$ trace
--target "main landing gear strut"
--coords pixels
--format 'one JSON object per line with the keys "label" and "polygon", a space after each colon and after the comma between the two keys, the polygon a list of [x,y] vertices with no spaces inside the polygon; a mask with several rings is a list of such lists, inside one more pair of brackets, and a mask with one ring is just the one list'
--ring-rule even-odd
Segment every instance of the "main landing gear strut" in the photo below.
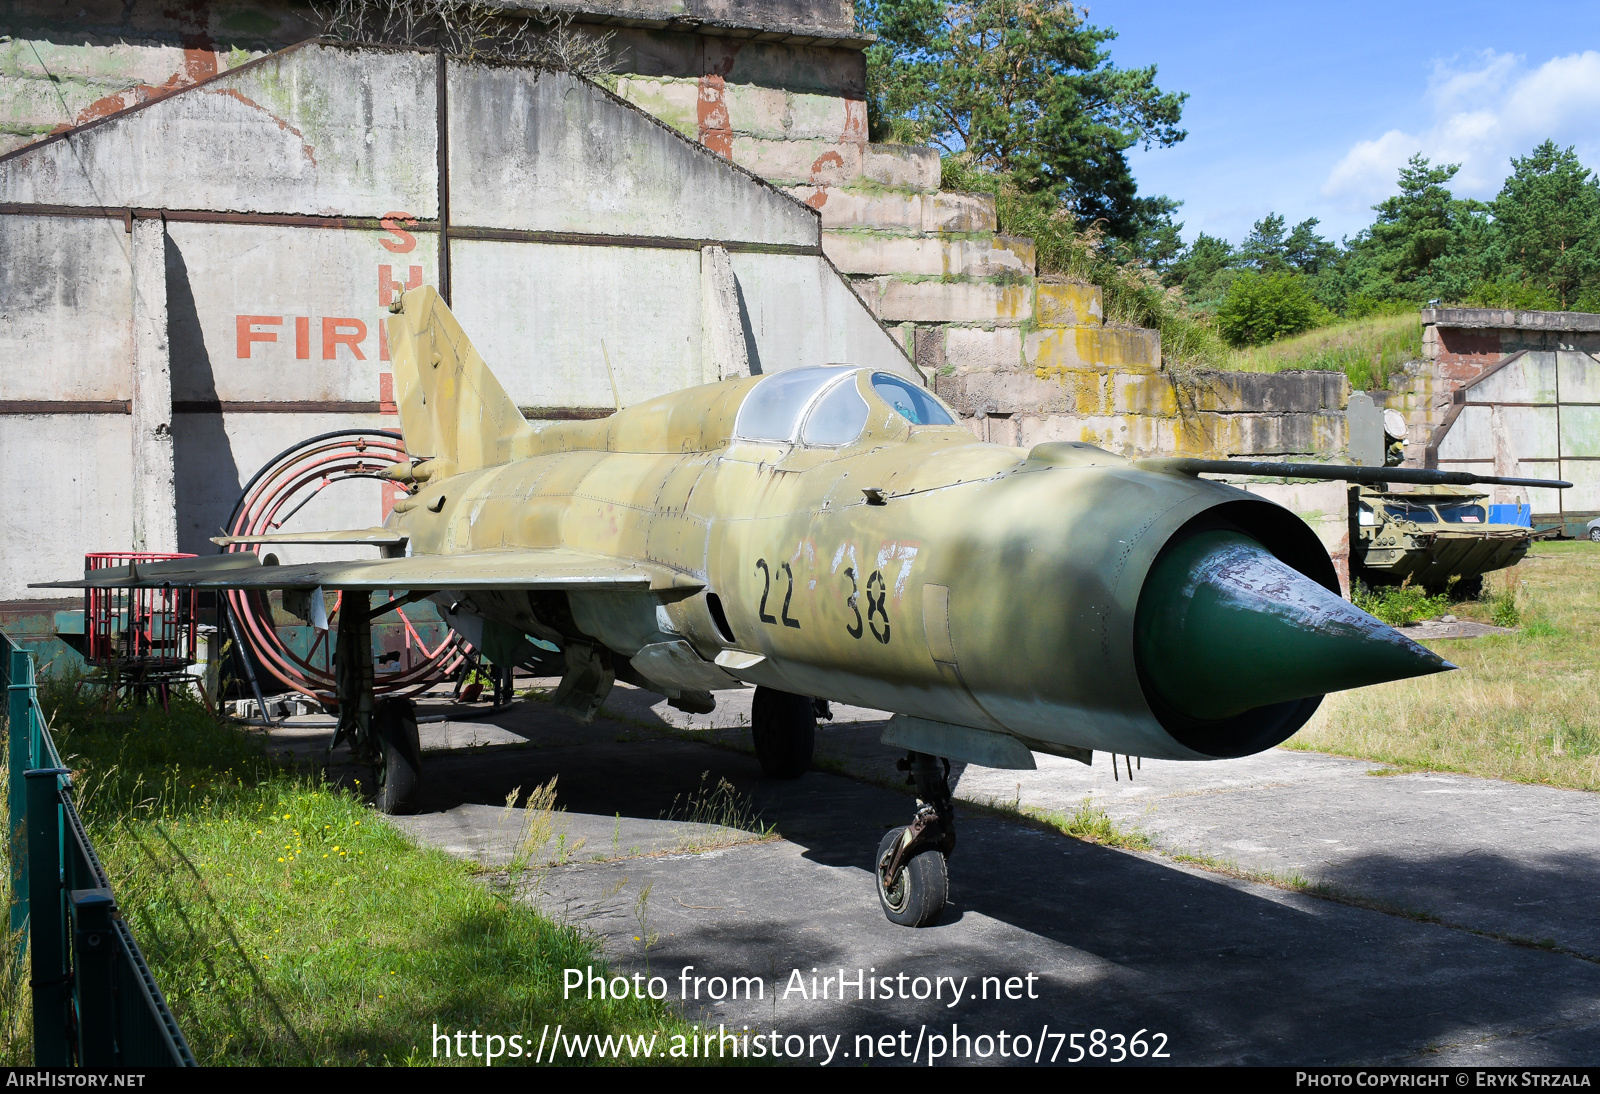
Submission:
{"label": "main landing gear strut", "polygon": [[[946,862],[956,843],[953,802],[949,786],[950,761],[914,750],[896,764],[917,788],[918,808],[912,823],[885,833],[874,860],[877,890],[886,917],[896,924],[915,927],[930,926],[938,921],[948,897],[948,872]],[[752,736],[757,758],[768,777],[795,779],[808,769],[813,755],[817,719],[833,717],[827,702],[758,686],[752,704]]]}
{"label": "main landing gear strut", "polygon": [[948,782],[950,762],[928,754],[913,751],[897,763],[897,769],[910,772],[908,780],[916,785],[919,800],[917,813],[910,825],[888,831],[878,847],[875,870],[879,900],[888,919],[896,924],[915,927],[931,926],[938,920],[949,895],[947,861],[956,843],[953,802]]}
{"label": "main landing gear strut", "polygon": [[329,754],[342,742],[348,741],[357,762],[375,767],[376,805],[385,814],[403,813],[410,805],[420,784],[421,768],[420,741],[414,706],[409,700],[393,698],[375,702],[370,599],[365,591],[346,590],[341,600],[335,654],[338,722],[328,748]]}

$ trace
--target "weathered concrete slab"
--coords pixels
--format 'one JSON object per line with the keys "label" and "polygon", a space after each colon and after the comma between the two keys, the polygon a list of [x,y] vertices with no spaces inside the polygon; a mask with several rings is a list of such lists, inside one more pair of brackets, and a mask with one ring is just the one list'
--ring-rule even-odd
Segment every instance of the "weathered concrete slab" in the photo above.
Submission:
{"label": "weathered concrete slab", "polygon": [[323,215],[370,216],[397,209],[422,218],[437,217],[436,127],[434,123],[435,59],[431,53],[366,53],[309,44],[289,49],[195,87],[0,160],[0,201],[81,205]]}
{"label": "weathered concrete slab", "polygon": [[863,228],[929,233],[952,232],[993,232],[998,230],[993,195],[944,192],[933,194],[893,190],[856,190],[807,184],[793,188],[792,193],[807,204],[819,210],[823,228]]}
{"label": "weathered concrete slab", "polygon": [[1034,269],[1035,255],[1032,241],[1007,237],[990,237],[983,239],[946,239],[935,237],[916,237],[877,232],[828,231],[823,234],[824,251],[841,271],[851,274],[906,274],[939,276],[950,275],[985,277],[1009,273],[1031,275]]}
{"label": "weathered concrete slab", "polygon": [[980,281],[906,280],[889,276],[857,281],[857,290],[881,318],[889,322],[1019,322],[1031,316],[1031,289],[1028,285]]}
{"label": "weathered concrete slab", "polygon": [[751,346],[750,364],[766,372],[807,365],[842,363],[913,375],[912,367],[899,345],[884,330],[846,281],[821,258],[738,252],[730,256],[739,287],[741,314]]}
{"label": "weathered concrete slab", "polygon": [[441,812],[391,818],[391,822],[419,842],[489,867],[504,869],[516,859],[536,867],[632,859],[653,855],[689,855],[756,842],[760,837],[741,830],[683,820],[624,818],[619,811],[613,818],[560,810],[531,817],[525,808],[468,803]]}
{"label": "weathered concrete slab", "polygon": [[1424,641],[1446,638],[1472,638],[1498,634],[1515,634],[1515,629],[1467,621],[1446,622],[1442,620],[1424,620],[1397,628],[1403,634],[1415,641]]}
{"label": "weathered concrete slab", "polygon": [[132,327],[131,239],[120,222],[107,219],[65,221],[54,217],[0,216],[0,275],[0,354],[8,364],[0,372],[0,400],[127,400],[131,397]]}
{"label": "weathered concrete slab", "polygon": [[[1592,896],[1600,880],[1600,795],[1460,776],[1422,773],[1373,777],[1388,768],[1378,763],[1276,749],[1244,759],[1201,763],[1143,760],[1131,780],[1120,765],[1115,776],[1106,753],[1096,753],[1093,767],[1036,753],[1037,772],[964,767],[955,778],[958,798],[1072,813],[1087,799],[1122,824],[1148,832],[1165,851],[1210,855],[1254,871],[1300,875],[1472,928],[1532,939],[1553,938],[1561,945],[1600,957],[1600,927],[1592,916]],[[818,748],[823,764],[886,784],[902,780],[893,765],[901,753],[878,742],[886,716],[857,708],[839,707],[834,722],[819,730]],[[719,693],[719,711],[710,716],[685,716],[660,703],[652,712],[677,724],[713,727],[713,737],[737,743],[745,739],[750,692]]]}
{"label": "weathered concrete slab", "polygon": [[[42,591],[27,589],[28,583],[55,580],[81,573],[85,551],[127,549],[124,537],[109,539],[107,529],[132,529],[131,415],[119,414],[13,415],[0,418],[0,467],[17,478],[0,513],[0,599],[33,599]],[[49,474],[28,486],[26,476],[43,470]]]}
{"label": "weathered concrete slab", "polygon": [[[1026,363],[1044,375],[1058,369],[1102,368],[1120,370],[1139,369],[1152,371],[1158,368],[1161,361],[1159,332],[1152,330],[1081,325],[1069,327],[1045,327],[1027,336],[1024,355]],[[1167,378],[1161,376],[1162,383],[1167,383]]]}
{"label": "weathered concrete slab", "polygon": [[[763,779],[751,756],[652,730],[649,694],[618,688],[610,708],[623,717],[576,728],[539,705],[490,720],[528,738],[530,747],[433,758],[427,815],[401,823],[465,854],[480,854],[508,789],[556,778],[563,803],[611,843],[619,819],[657,820],[678,796],[716,777],[733,782],[785,838],[778,842],[684,855],[646,855],[541,870],[531,885],[541,906],[598,934],[618,971],[663,976],[676,999],[682,976],[755,976],[762,984],[759,1000],[688,999],[690,1016],[742,1032],[840,1036],[833,1062],[860,1063],[867,1046],[856,1035],[907,1035],[904,1054],[933,1034],[1039,1036],[1041,1032],[1163,1032],[1172,1063],[1585,1063],[1600,1025],[1600,967],[1592,962],[1176,866],[1162,858],[1095,847],[993,817],[964,816],[952,869],[952,903],[942,924],[920,932],[893,927],[880,916],[867,867],[878,834],[910,815],[905,793],[815,771],[791,783]],[[938,998],[821,1000],[783,992],[797,968],[803,981],[860,968],[881,976],[968,977],[968,994],[953,1007],[947,986]],[[1235,831],[1260,818],[1287,831],[1305,805],[1261,809],[1245,787],[1280,780],[1217,763],[1183,768],[1236,773],[1204,795],[1158,797],[1158,817],[1174,802],[1206,798],[1231,805]],[[1276,752],[1265,759],[1291,763],[1299,797],[1348,794],[1351,778],[1388,793],[1405,781],[1338,772],[1363,766]],[[867,759],[871,713],[844,709],[819,735],[825,755]],[[1064,807],[1075,807],[1085,790],[1115,812],[1144,809],[1119,797],[1126,782],[1074,785],[1047,763],[1035,778],[1054,782]],[[726,693],[706,742],[736,740],[745,693]],[[983,977],[1028,977],[1010,1000],[972,999]],[[1413,822],[1448,798],[1408,796]],[[1149,763],[1133,785],[1143,791],[1157,775]],[[982,781],[968,768],[961,782],[969,790]],[[1104,764],[1078,772],[1105,777]]]}
{"label": "weathered concrete slab", "polygon": [[500,67],[451,65],[448,100],[451,131],[451,216],[458,223],[497,228],[815,245],[818,229],[816,214],[787,195],[736,170],[707,149],[588,82],[566,74]]}
{"label": "weathered concrete slab", "polygon": [[895,144],[867,144],[864,150],[862,172],[867,178],[884,186],[909,188],[931,194],[939,189],[942,167],[938,150],[933,147]]}
{"label": "weathered concrete slab", "polygon": [[1104,321],[1103,293],[1101,287],[1089,283],[1069,281],[1036,282],[1035,291],[1035,319],[1040,326],[1100,326]]}

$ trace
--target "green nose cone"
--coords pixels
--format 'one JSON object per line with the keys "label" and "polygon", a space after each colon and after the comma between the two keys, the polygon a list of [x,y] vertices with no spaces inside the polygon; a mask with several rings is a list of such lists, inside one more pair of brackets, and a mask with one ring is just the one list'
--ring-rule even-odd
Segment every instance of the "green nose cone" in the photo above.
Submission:
{"label": "green nose cone", "polygon": [[1255,541],[1235,532],[1214,531],[1195,534],[1160,557],[1148,576],[1136,617],[1136,647],[1146,684],[1173,710],[1202,722],[1228,718],[1258,707],[1452,669],[1453,665],[1278,560]]}

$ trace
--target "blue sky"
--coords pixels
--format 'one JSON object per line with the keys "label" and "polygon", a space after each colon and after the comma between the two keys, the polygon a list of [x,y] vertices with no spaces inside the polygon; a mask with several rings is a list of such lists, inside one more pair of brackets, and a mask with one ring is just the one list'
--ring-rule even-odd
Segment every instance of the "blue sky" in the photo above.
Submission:
{"label": "blue sky", "polygon": [[1324,235],[1337,239],[1371,223],[1370,205],[1395,191],[1396,170],[1417,150],[1438,162],[1462,162],[1455,189],[1458,196],[1492,198],[1509,169],[1509,156],[1525,154],[1546,137],[1576,148],[1585,165],[1600,169],[1600,2],[1454,3],[1354,0],[1337,3],[1179,3],[1172,0],[1089,0],[1089,22],[1117,30],[1110,57],[1121,68],[1157,64],[1159,87],[1191,93],[1183,114],[1188,139],[1171,148],[1129,154],[1142,193],[1165,194],[1185,202],[1178,214],[1186,241],[1202,230],[1237,242],[1269,211],[1283,214],[1291,224],[1315,215]]}

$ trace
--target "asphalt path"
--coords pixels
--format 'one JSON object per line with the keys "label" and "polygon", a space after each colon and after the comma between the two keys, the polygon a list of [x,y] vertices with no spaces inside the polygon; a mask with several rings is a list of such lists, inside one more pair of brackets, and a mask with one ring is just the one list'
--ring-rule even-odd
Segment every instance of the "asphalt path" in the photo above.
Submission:
{"label": "asphalt path", "polygon": [[[956,796],[996,808],[961,810],[948,907],[938,926],[912,931],[885,921],[869,873],[883,832],[910,819],[913,803],[878,736],[884,715],[845,707],[818,731],[818,769],[792,782],[766,779],[748,751],[748,692],[724,693],[713,716],[685,717],[647,693],[619,686],[594,725],[580,727],[535,701],[487,718],[466,713],[422,726],[427,780],[417,815],[394,820],[421,842],[501,867],[537,819],[505,806],[508,795],[556,780],[558,807],[518,883],[523,898],[597,936],[615,973],[665,992],[706,1027],[814,1064],[1108,1062],[1135,1044],[1144,1062],[1295,1064],[1566,1064],[1594,1062],[1600,1019],[1600,932],[1593,922],[1600,812],[1595,795],[1435,774],[1373,777],[1379,765],[1283,750],[1217,764],[1145,764],[1113,779],[1104,753],[1091,767],[1043,758],[1038,772],[956,769]],[[1126,826],[1149,833],[1156,850],[1136,852],[1088,844],[1008,816],[1007,809],[1071,812],[1087,799]],[[772,831],[764,840],[694,814],[693,803],[724,779]],[[1231,865],[1234,873],[1327,883],[1338,901],[1176,861],[1184,852]],[[311,724],[274,732],[280,747],[308,753],[327,731]]]}

